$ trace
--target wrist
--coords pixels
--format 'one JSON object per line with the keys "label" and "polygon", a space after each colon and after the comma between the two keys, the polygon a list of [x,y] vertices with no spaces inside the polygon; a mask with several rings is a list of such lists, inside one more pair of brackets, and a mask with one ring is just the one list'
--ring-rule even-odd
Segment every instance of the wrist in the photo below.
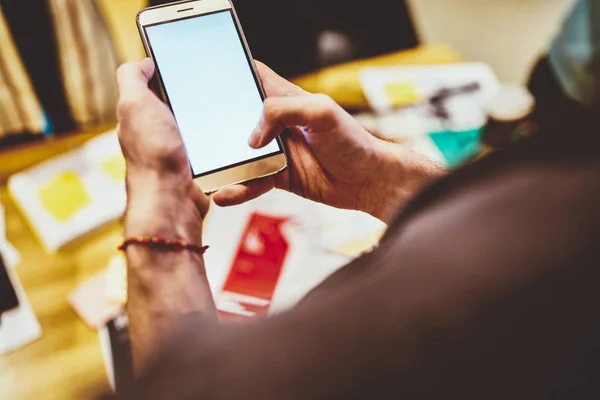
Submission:
{"label": "wrist", "polygon": [[380,170],[379,177],[374,180],[374,187],[370,188],[370,196],[364,211],[388,224],[398,208],[409,202],[416,194],[431,182],[447,173],[445,168],[423,156],[416,153],[399,144],[386,142],[379,140],[378,146]]}
{"label": "wrist", "polygon": [[167,193],[176,196],[183,196],[189,193],[193,182],[190,178],[191,174],[189,171],[176,172],[164,171],[152,168],[135,167],[128,164],[127,166],[126,183],[128,198],[138,197],[142,197],[150,195],[163,194]]}
{"label": "wrist", "polygon": [[[177,179],[165,180],[150,176],[146,176],[142,179],[128,180],[127,187],[127,209],[124,221],[125,237],[142,236],[156,236],[168,239],[181,239],[191,243],[200,244],[203,218],[200,212],[190,196],[191,188],[187,188],[184,182],[177,183]],[[192,186],[193,181],[189,180]]]}

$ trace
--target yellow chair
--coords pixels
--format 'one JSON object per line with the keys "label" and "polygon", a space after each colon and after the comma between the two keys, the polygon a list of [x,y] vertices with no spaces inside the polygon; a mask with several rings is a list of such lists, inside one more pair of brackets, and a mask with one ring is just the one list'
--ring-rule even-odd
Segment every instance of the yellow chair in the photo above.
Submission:
{"label": "yellow chair", "polygon": [[360,73],[364,68],[406,65],[419,65],[452,63],[461,62],[459,55],[449,47],[442,45],[423,45],[414,49],[347,63],[340,65],[326,68],[318,72],[297,78],[294,82],[308,91],[315,93],[323,93],[328,95],[344,107],[351,109],[360,109],[368,107],[360,82]]}

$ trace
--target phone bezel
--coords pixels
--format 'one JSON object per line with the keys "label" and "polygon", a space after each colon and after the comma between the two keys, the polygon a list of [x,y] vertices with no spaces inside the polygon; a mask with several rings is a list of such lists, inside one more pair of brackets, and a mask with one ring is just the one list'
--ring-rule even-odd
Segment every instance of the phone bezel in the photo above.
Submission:
{"label": "phone bezel", "polygon": [[[227,11],[231,12],[238,35],[242,43],[246,57],[254,78],[256,86],[263,101],[266,99],[266,95],[255,64],[233,4],[227,0],[187,0],[146,8],[139,12],[136,19],[137,25],[147,56],[153,59],[157,68],[156,79],[161,96],[164,102],[172,109],[152,48],[147,37],[146,28],[154,25],[167,23]],[[286,152],[281,138],[276,138],[280,151],[200,174],[192,174],[195,181],[206,193],[211,193],[223,187],[277,174],[284,171],[288,165]]]}

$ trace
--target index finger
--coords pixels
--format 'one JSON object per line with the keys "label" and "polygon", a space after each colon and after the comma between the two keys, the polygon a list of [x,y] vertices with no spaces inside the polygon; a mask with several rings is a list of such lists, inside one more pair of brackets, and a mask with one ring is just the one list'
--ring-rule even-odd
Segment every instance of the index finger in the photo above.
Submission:
{"label": "index finger", "polygon": [[262,148],[284,132],[285,129],[301,126],[309,128],[314,131],[327,132],[333,129],[338,123],[341,107],[335,103],[332,99],[325,95],[319,94],[315,95],[290,97],[275,97],[266,99],[264,105],[262,117],[251,135],[249,142],[250,146],[254,148]]}
{"label": "index finger", "polygon": [[263,63],[255,59],[255,64],[264,89],[266,93],[267,97],[282,97],[306,95],[308,93],[298,86],[287,80],[279,75]]}

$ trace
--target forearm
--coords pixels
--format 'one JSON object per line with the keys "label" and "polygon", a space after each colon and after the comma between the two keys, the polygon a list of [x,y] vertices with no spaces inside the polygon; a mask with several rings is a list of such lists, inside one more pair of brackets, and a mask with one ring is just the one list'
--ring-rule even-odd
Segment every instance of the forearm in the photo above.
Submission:
{"label": "forearm", "polygon": [[[166,250],[136,246],[130,246],[127,251],[128,267],[128,309],[133,358],[136,371],[143,369],[161,347],[171,331],[177,327],[181,318],[193,312],[203,316],[209,321],[215,321],[215,309],[210,289],[207,280],[202,256],[189,251]],[[129,190],[128,209],[125,220],[126,237],[149,236],[183,240],[190,243],[201,243],[201,218],[191,201],[174,195],[167,191],[145,189],[142,191]]]}
{"label": "forearm", "polygon": [[389,222],[399,208],[408,203],[416,194],[433,181],[447,174],[448,170],[443,166],[398,144],[381,141],[379,143],[380,151],[381,175],[374,180],[375,184],[371,191],[365,212],[389,224]]}

